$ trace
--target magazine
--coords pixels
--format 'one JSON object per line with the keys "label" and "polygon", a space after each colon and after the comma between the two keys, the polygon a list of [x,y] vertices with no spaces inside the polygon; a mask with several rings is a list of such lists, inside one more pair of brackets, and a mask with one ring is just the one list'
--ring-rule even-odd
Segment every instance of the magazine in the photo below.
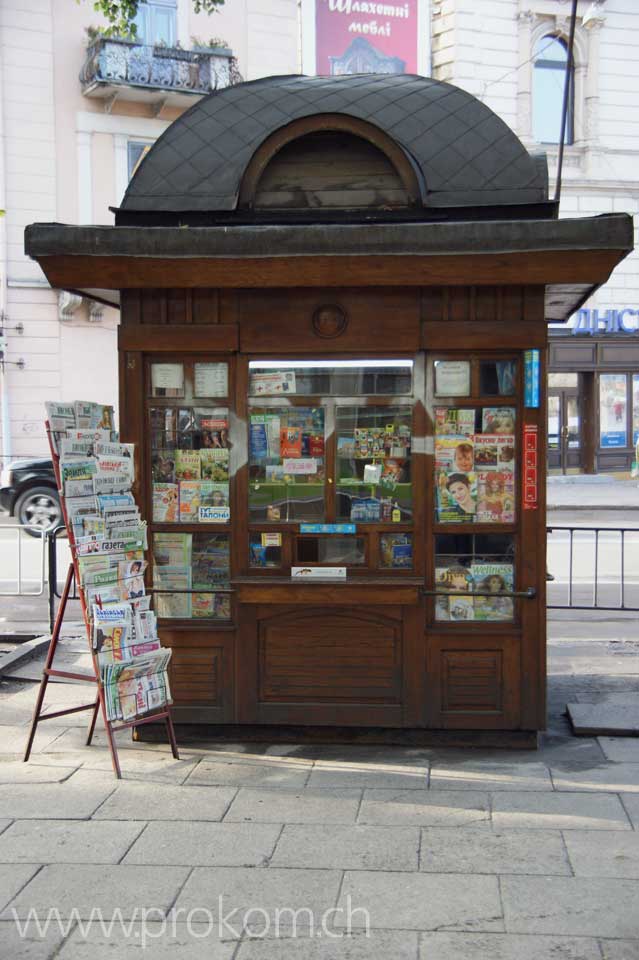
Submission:
{"label": "magazine", "polygon": [[466,473],[472,472],[474,468],[474,437],[462,435],[443,435],[435,437],[435,460],[436,468],[448,474],[453,472]]}
{"label": "magazine", "polygon": [[437,521],[444,523],[467,523],[476,521],[477,501],[477,494],[476,473],[463,474],[458,472],[447,473],[443,470],[439,470],[437,479],[436,504]]}
{"label": "magazine", "polygon": [[178,485],[179,487],[179,518],[181,522],[197,522],[201,498],[201,481],[193,481],[181,480]]}
{"label": "magazine", "polygon": [[516,412],[515,408],[509,407],[485,407],[482,411],[482,432],[485,434],[498,434],[514,436],[515,432],[516,418]]}
{"label": "magazine", "polygon": [[477,502],[476,521],[482,523],[512,523],[515,519],[515,505],[514,476],[512,472],[491,471],[477,473]]}
{"label": "magazine", "polygon": [[473,590],[492,594],[486,597],[480,596],[474,597],[475,611],[475,619],[490,621],[512,621],[514,613],[513,599],[499,594],[513,592],[514,568],[512,563],[498,563],[478,562],[471,564],[471,572],[473,580]]}
{"label": "magazine", "polygon": [[164,450],[162,451],[155,451],[152,456],[151,468],[152,472],[152,479],[154,483],[171,483],[175,482],[176,470],[176,450]]}
{"label": "magazine", "polygon": [[178,508],[179,496],[177,483],[153,483],[152,492],[152,514],[154,522],[161,522],[170,523],[178,521]]}
{"label": "magazine", "polygon": [[389,568],[399,568],[404,569],[412,567],[412,534],[383,534],[380,539],[380,547],[382,562],[382,566]]}
{"label": "magazine", "polygon": [[293,427],[284,427],[280,429],[280,446],[279,459],[286,459],[301,458],[302,454],[302,435],[301,428]]}
{"label": "magazine", "polygon": [[[468,603],[459,604],[458,600],[467,601],[464,596],[451,596],[447,594],[457,592],[461,594],[470,593],[473,585],[472,574],[470,568],[456,561],[452,561],[447,565],[436,566],[435,575],[435,589],[442,591],[442,595],[435,598],[435,621],[447,621],[453,619],[472,619],[472,617],[460,616],[464,609],[468,614]],[[455,613],[460,615],[451,615],[454,607]]]}
{"label": "magazine", "polygon": [[216,482],[224,482],[229,480],[229,451],[224,449],[210,448],[201,448],[199,452],[201,475],[202,480],[206,480]]}
{"label": "magazine", "polygon": [[174,566],[191,567],[191,548],[192,538],[190,534],[170,533],[158,533],[153,534],[153,555],[155,567],[164,566]]}
{"label": "magazine", "polygon": [[515,450],[514,437],[510,435],[494,434],[479,434],[474,437],[474,466],[477,471],[497,470],[514,472]]}
{"label": "magazine", "polygon": [[434,410],[435,432],[438,435],[472,436],[475,434],[475,408],[462,408],[437,406]]}
{"label": "magazine", "polygon": [[175,472],[176,480],[189,480],[187,481],[199,480],[201,476],[200,461],[200,454],[199,450],[175,450],[176,461]]}

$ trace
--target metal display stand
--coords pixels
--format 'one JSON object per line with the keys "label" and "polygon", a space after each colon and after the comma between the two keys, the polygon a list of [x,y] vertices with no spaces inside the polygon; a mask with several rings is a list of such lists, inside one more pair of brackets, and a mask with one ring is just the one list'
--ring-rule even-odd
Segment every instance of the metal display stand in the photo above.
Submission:
{"label": "metal display stand", "polygon": [[[53,665],[67,604],[73,581],[80,583],[78,563],[72,526],[69,521],[61,482],[59,457],[55,450],[48,421],[46,427],[57,486],[60,496],[62,512],[71,550],[72,560],[68,570],[64,589],[53,627],[52,633],[24,756],[24,762],[29,761],[37,726],[40,721],[88,710],[92,711],[85,745],[91,744],[98,713],[101,710],[107,736],[113,769],[117,778],[121,780],[121,772],[114,732],[164,720],[173,757],[179,759],[178,751],[169,703],[165,704],[160,710],[153,711],[128,721],[112,721],[107,718],[106,702],[97,659],[92,645],[90,620],[83,592],[79,591],[82,612],[92,659],[93,673],[79,673],[55,669]],[[94,702],[50,713],[43,713],[42,708],[47,687],[50,677],[91,682],[96,684],[97,694]]]}

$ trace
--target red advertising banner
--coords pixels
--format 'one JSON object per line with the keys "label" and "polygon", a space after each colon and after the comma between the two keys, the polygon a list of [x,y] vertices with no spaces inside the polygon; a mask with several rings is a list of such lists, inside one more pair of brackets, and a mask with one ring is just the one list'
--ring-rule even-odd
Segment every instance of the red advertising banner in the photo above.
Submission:
{"label": "red advertising banner", "polygon": [[417,73],[418,43],[418,0],[324,0],[315,0],[316,52],[316,74],[321,75],[335,75],[361,73]]}

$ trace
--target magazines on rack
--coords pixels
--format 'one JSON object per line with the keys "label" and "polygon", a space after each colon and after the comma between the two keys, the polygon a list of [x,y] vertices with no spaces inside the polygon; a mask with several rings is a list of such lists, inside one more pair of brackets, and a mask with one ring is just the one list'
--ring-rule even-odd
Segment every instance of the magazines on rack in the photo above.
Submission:
{"label": "magazines on rack", "polygon": [[471,570],[463,564],[451,558],[450,564],[446,565],[436,566],[435,575],[435,589],[442,594],[435,597],[435,621],[464,620],[473,620],[473,599],[470,595],[472,590],[473,582]]}
{"label": "magazines on rack", "polygon": [[515,519],[515,503],[514,476],[513,472],[490,471],[477,473],[477,502],[476,521],[482,523],[512,523]]}
{"label": "magazines on rack", "polygon": [[513,593],[514,573],[514,567],[512,563],[475,562],[470,567],[473,583],[473,591],[488,595],[474,597],[475,619],[487,621],[512,621],[514,614],[513,598],[502,594]]}
{"label": "magazines on rack", "polygon": [[[133,444],[120,442],[113,428],[113,407],[79,401],[73,404],[46,403],[47,414],[54,452],[60,454],[59,464],[61,491],[75,558],[76,572],[87,610],[87,625],[96,662],[104,688],[109,720],[129,720],[170,703],[170,693],[167,672],[171,651],[162,648],[158,637],[156,613],[150,609],[151,596],[146,592],[145,575],[147,564],[144,553],[148,546],[147,529],[131,491],[134,480],[135,453]],[[190,581],[190,565],[186,579]]]}
{"label": "magazines on rack", "polygon": [[475,434],[475,408],[460,408],[439,406],[434,409],[435,431],[436,435],[446,435],[471,436]]}

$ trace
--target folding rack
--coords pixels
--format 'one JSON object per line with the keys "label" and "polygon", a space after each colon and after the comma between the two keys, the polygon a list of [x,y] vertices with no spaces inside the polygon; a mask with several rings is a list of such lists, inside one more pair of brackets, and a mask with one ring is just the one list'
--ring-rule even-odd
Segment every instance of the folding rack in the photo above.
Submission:
{"label": "folding rack", "polygon": [[[73,530],[68,518],[60,472],[59,457],[55,449],[48,420],[46,427],[57,486],[59,492],[63,518],[67,531],[72,558],[68,570],[64,589],[56,616],[44,668],[24,756],[24,763],[29,760],[37,725],[41,721],[88,710],[92,711],[86,742],[86,746],[91,744],[99,709],[101,711],[107,736],[113,769],[117,778],[121,780],[121,771],[114,733],[123,730],[164,720],[173,757],[179,759],[178,751],[169,703],[162,708],[126,722],[118,722],[117,726],[107,716],[105,696],[96,654],[93,649],[90,622],[83,591],[79,590],[82,612],[92,659],[93,673],[89,674],[53,669],[53,663],[73,579],[80,585],[79,568]],[[97,694],[94,702],[50,713],[42,713],[42,706],[50,677],[92,682],[97,684]]]}

